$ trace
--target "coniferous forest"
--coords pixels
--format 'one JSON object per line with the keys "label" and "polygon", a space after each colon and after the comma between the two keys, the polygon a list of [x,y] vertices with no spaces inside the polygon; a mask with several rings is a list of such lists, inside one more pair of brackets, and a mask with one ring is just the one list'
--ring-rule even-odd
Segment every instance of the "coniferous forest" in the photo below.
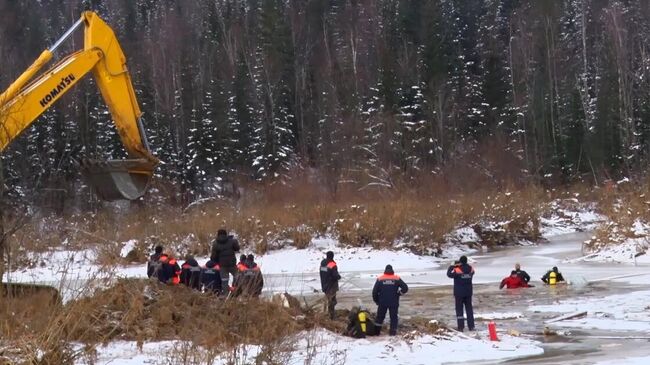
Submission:
{"label": "coniferous forest", "polygon": [[[335,190],[338,183],[353,178],[370,185],[389,187],[440,175],[449,185],[462,185],[474,180],[496,185],[508,181],[533,181],[550,186],[581,181],[596,182],[644,173],[650,152],[650,2],[643,0],[92,0],[0,0],[0,85],[5,88],[87,8],[97,11],[115,30],[125,52],[142,110],[149,141],[155,154],[164,162],[157,170],[157,181],[170,187],[161,190],[178,201],[189,202],[215,193],[215,187],[226,181],[274,183],[301,171],[316,171],[324,186]],[[69,198],[86,188],[75,165],[81,156],[121,158],[125,156],[106,108],[90,76],[30,127],[1,157],[7,197],[28,197],[35,204],[53,191],[65,191]],[[61,58],[83,45],[80,33],[56,54]]]}

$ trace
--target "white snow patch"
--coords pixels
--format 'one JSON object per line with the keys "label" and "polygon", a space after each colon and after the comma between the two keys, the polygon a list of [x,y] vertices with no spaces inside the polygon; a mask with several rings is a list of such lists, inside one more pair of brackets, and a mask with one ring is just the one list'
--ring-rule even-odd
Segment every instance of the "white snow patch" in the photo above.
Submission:
{"label": "white snow patch", "polygon": [[[296,341],[289,340],[294,346],[293,350],[283,358],[288,363],[296,364],[301,363],[328,364],[338,363],[355,364],[367,363],[372,364],[422,364],[463,363],[485,360],[503,360],[540,355],[544,352],[537,342],[526,339],[503,335],[500,342],[492,342],[460,335],[419,335],[412,333],[405,337],[390,338],[384,337],[361,339],[354,339],[323,330],[316,330],[302,333],[296,336]],[[166,357],[173,356],[173,342],[159,342],[144,344],[142,351],[138,351],[136,342],[113,342],[104,347],[98,347],[97,365],[118,364],[138,364],[155,363]],[[240,351],[241,356],[236,363],[255,363],[256,357],[260,352],[260,347],[252,345],[241,345],[246,351]],[[228,359],[216,358],[214,364],[228,364]],[[77,365],[86,365],[81,360]]]}
{"label": "white snow patch", "polygon": [[594,253],[582,257],[567,261],[568,262],[576,262],[580,261],[593,262],[607,262],[630,263],[650,263],[650,258],[646,252],[648,248],[648,240],[647,236],[642,238],[630,238],[625,240],[621,243],[616,244],[612,244],[601,249]]}
{"label": "white snow patch", "polygon": [[446,240],[451,242],[468,243],[476,243],[480,242],[480,238],[473,228],[468,226],[464,226],[466,227],[461,227],[456,229],[449,234],[445,236]]}
{"label": "white snow patch", "polygon": [[587,315],[585,318],[555,322],[551,325],[555,326],[600,329],[609,330],[621,330],[644,331],[650,332],[650,311],[646,310],[650,299],[650,291],[637,291],[620,295],[613,295],[600,298],[592,298],[581,300],[569,300],[554,304],[533,306],[529,307],[528,311],[547,312],[552,312],[565,314],[574,312],[587,311]]}
{"label": "white snow patch", "polygon": [[[615,361],[616,364],[621,365],[646,365],[650,363],[650,356],[643,356],[641,357],[637,357],[617,358]],[[615,362],[611,360],[601,361],[596,363],[595,365],[610,365]]]}
{"label": "white snow patch", "polygon": [[122,248],[120,252],[120,257],[124,258],[135,248],[138,242],[137,240],[133,239],[126,242],[124,242]]}
{"label": "white snow patch", "polygon": [[271,251],[264,255],[257,257],[257,261],[261,266],[264,274],[276,274],[317,272],[321,261],[325,258],[325,252],[332,250],[335,254],[335,260],[341,272],[350,271],[376,271],[380,274],[388,263],[393,265],[395,271],[413,270],[435,268],[439,266],[440,259],[432,256],[421,256],[406,250],[393,251],[385,249],[377,250],[370,247],[339,247],[339,243],[335,240],[330,238],[316,238],[308,248],[300,250],[292,247]]}
{"label": "white snow patch", "polygon": [[514,319],[523,318],[524,316],[521,312],[492,312],[490,313],[479,313],[475,314],[475,319],[482,320],[501,320]]}
{"label": "white snow patch", "polygon": [[[547,238],[559,235],[570,233],[593,230],[600,224],[606,221],[606,217],[596,212],[594,204],[580,204],[577,199],[572,199],[565,201],[557,200],[551,203],[551,208],[553,212],[549,217],[542,217],[540,221],[541,223],[541,232],[543,236]],[[572,208],[565,208],[566,204]]]}
{"label": "white snow patch", "polygon": [[83,358],[75,362],[76,365],[106,365],[111,364],[130,365],[157,364],[161,359],[162,355],[171,351],[175,343],[172,341],[167,341],[143,343],[142,349],[138,349],[136,341],[113,341],[104,346],[97,347],[97,356],[96,361],[87,361]]}
{"label": "white snow patch", "polygon": [[99,271],[97,265],[92,265],[96,260],[96,253],[92,250],[87,250],[75,251],[58,248],[51,251],[43,253],[29,253],[29,260],[35,263],[34,267],[25,268],[11,272],[6,272],[3,281],[39,283],[50,283],[56,281],[60,281],[62,277],[70,280],[82,278],[86,279],[95,275]]}

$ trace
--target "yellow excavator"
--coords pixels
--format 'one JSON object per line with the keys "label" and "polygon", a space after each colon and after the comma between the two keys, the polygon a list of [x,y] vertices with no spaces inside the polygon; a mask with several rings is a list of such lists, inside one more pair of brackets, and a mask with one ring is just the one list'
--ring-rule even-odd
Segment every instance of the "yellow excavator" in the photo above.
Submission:
{"label": "yellow excavator", "polygon": [[[43,51],[33,64],[16,79],[0,96],[0,153],[5,150],[14,139],[85,76],[92,73],[103,98],[111,114],[122,143],[128,154],[128,159],[101,161],[90,159],[83,159],[80,163],[82,171],[99,197],[109,201],[126,199],[133,200],[140,198],[145,192],[159,161],[150,151],[141,119],[141,113],[126,64],[126,58],[112,29],[95,12],[85,11],[77,22],[58,40],[49,48]],[[34,78],[37,73],[51,60],[56,49],[78,29],[83,26],[85,31],[83,49],[66,56],[48,70]]]}

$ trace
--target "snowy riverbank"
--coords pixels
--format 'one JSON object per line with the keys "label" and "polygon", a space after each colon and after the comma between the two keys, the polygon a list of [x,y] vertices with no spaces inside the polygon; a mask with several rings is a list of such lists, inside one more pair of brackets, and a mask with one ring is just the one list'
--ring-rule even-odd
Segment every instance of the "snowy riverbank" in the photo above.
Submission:
{"label": "snowy riverbank", "polygon": [[[283,356],[283,363],[292,364],[359,364],[363,363],[392,365],[397,364],[417,364],[428,365],[492,360],[497,361],[540,355],[543,351],[538,342],[506,335],[500,337],[500,342],[490,342],[483,336],[479,339],[459,334],[420,335],[412,333],[396,337],[381,337],[362,339],[355,339],[341,336],[325,330],[314,330],[297,335],[291,350]],[[129,365],[155,363],[162,355],[169,358],[180,356],[177,350],[182,344],[167,341],[161,342],[145,343],[140,350],[136,342],[110,342],[106,347],[97,347],[96,365],[118,364]],[[260,346],[242,346],[237,363],[254,363],[261,350]],[[230,359],[217,356],[213,364],[228,364]],[[87,361],[79,361],[77,365],[87,365]],[[195,358],[200,358],[201,354],[194,354]]]}

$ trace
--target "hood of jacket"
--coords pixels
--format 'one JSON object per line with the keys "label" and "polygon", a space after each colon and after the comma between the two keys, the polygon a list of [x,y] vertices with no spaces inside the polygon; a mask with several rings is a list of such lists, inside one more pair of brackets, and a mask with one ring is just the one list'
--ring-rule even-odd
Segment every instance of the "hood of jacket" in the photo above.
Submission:
{"label": "hood of jacket", "polygon": [[216,242],[221,245],[226,244],[231,236],[223,235],[218,235],[216,239]]}

